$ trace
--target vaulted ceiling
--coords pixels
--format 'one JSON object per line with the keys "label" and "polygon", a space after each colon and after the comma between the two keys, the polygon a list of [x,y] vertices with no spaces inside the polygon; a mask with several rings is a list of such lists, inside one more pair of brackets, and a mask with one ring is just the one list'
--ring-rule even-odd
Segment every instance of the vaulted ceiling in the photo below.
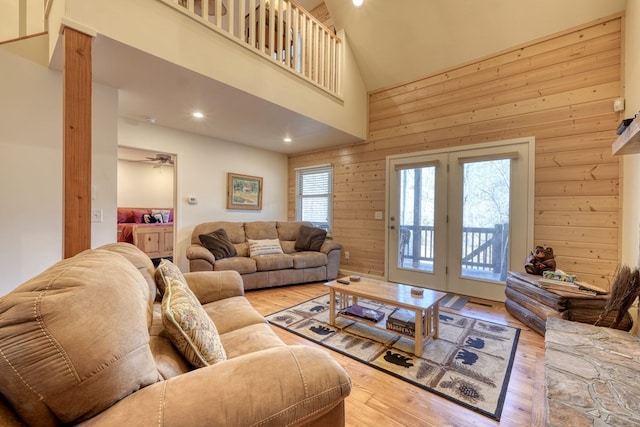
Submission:
{"label": "vaulted ceiling", "polygon": [[439,71],[554,33],[625,10],[626,0],[385,0],[365,0],[361,7],[354,7],[350,0],[324,0],[337,29],[343,28],[351,45],[367,87],[371,91],[409,82]]}
{"label": "vaulted ceiling", "polygon": [[[355,7],[350,0],[324,0],[332,22],[338,30],[343,28],[368,92],[410,82],[434,73],[624,10],[627,0],[367,0],[361,7]],[[206,82],[201,76],[122,46],[97,61],[93,75],[110,74],[102,77],[105,83],[121,88],[119,109],[123,116],[140,120],[146,116],[157,115],[164,118],[156,124],[289,154],[357,141],[353,137],[323,124],[213,81]],[[196,126],[184,119],[187,101],[206,93],[209,111],[221,111],[216,124]],[[282,143],[282,128],[288,126],[297,140],[292,144]],[[322,4],[322,0],[296,0],[304,9],[311,10]],[[249,116],[259,118],[250,126],[243,125],[239,119]],[[179,86],[166,85],[166,81],[192,81]],[[143,70],[154,69],[153,79]]]}

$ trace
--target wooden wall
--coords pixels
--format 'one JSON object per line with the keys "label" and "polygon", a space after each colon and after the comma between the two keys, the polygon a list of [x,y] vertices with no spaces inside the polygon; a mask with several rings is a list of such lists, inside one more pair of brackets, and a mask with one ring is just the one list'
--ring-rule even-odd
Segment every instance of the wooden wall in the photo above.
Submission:
{"label": "wooden wall", "polygon": [[611,155],[611,148],[621,116],[613,111],[613,100],[622,94],[622,17],[617,15],[536,41],[408,83],[369,94],[369,134],[365,143],[291,156],[289,160],[289,219],[295,218],[295,168],[330,163],[334,165],[333,235],[350,253],[350,260],[343,260],[340,268],[361,273],[384,276],[385,222],[374,219],[374,211],[385,211],[385,159],[388,155],[532,136],[536,137],[534,244],[554,247],[559,269],[579,275],[579,279],[608,288],[619,261],[620,189],[621,161]]}

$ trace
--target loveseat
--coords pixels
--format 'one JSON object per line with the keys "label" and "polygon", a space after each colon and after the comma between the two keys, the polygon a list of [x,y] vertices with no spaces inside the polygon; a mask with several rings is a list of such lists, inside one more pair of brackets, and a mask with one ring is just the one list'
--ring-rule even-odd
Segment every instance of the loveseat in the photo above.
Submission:
{"label": "loveseat", "polygon": [[[192,232],[191,243],[187,248],[186,253],[191,272],[202,271],[237,271],[241,275],[245,290],[292,284],[333,280],[338,276],[342,244],[326,237],[326,232],[314,227],[309,222],[295,221],[268,221],[236,222],[218,221],[198,224]],[[205,247],[202,236],[207,236],[211,239],[227,241],[227,250],[218,251],[219,247]],[[255,255],[252,246],[265,241],[275,251],[267,254]]]}
{"label": "loveseat", "polygon": [[[325,426],[344,425],[344,400],[351,390],[350,378],[326,351],[306,346],[285,345],[245,297],[239,274],[233,271],[183,274],[172,263],[164,262],[155,270],[150,259],[136,247],[127,243],[115,243],[92,250],[88,250],[54,265],[0,299],[0,426],[54,426],[72,424],[91,426],[275,426],[294,425]],[[203,347],[195,344],[204,333],[217,338]]]}

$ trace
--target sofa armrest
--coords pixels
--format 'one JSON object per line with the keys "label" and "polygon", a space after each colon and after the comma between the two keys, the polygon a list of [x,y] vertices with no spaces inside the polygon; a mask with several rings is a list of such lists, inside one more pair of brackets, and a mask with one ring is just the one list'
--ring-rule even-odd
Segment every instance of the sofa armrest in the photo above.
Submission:
{"label": "sofa armrest", "polygon": [[325,240],[320,250],[322,252],[326,254],[328,254],[332,251],[337,250],[341,250],[342,248],[342,244],[333,240]]}
{"label": "sofa armrest", "polygon": [[239,273],[235,271],[202,271],[200,272],[193,272],[183,273],[189,287],[197,297],[201,304],[204,304],[236,296],[244,296],[244,291],[243,282]]}
{"label": "sofa armrest", "polygon": [[191,261],[194,260],[203,260],[209,262],[212,266],[215,262],[215,258],[212,253],[208,249],[201,245],[197,244],[190,244],[186,250],[186,258]]}
{"label": "sofa armrest", "polygon": [[252,353],[193,371],[147,387],[126,398],[83,424],[87,426],[138,426],[161,425],[166,427],[181,426],[247,426],[251,425],[272,426],[300,426],[328,414],[351,393],[351,380],[344,370],[327,352],[311,347],[298,345],[273,348]]}

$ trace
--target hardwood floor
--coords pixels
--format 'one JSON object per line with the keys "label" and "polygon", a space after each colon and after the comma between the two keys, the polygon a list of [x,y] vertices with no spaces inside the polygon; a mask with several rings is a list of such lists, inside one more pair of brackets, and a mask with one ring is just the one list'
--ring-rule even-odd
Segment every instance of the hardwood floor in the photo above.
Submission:
{"label": "hardwood floor", "polygon": [[[346,400],[347,427],[379,426],[401,427],[418,426],[422,427],[517,426],[544,426],[544,338],[506,312],[504,304],[472,298],[463,309],[455,312],[465,315],[520,328],[521,333],[500,423],[494,421],[456,404],[361,363],[276,327],[271,326],[286,344],[301,344],[317,347],[331,353],[350,375],[353,383],[352,393]],[[326,293],[329,289],[319,283],[249,291],[245,295],[261,314],[266,315]],[[489,304],[490,308],[476,303]]]}

